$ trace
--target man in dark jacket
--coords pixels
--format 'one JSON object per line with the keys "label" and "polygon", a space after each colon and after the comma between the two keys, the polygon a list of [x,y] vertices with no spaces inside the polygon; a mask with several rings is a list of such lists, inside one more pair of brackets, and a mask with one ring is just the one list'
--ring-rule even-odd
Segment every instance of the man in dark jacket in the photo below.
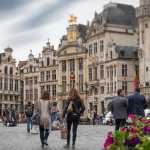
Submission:
{"label": "man in dark jacket", "polygon": [[123,93],[121,89],[120,88],[117,92],[118,96],[115,97],[112,101],[113,102],[110,102],[108,106],[108,110],[111,111],[114,117],[115,121],[115,130],[119,130],[119,128],[125,126],[126,121],[127,117],[127,112],[128,102],[126,98],[125,98]]}
{"label": "man in dark jacket", "polygon": [[27,121],[27,132],[29,133],[32,128],[32,120],[33,110],[34,110],[32,105],[29,101],[28,103],[25,110]]}
{"label": "man in dark jacket", "polygon": [[147,103],[144,96],[140,94],[140,89],[138,88],[136,89],[134,94],[128,97],[128,105],[129,103],[128,108],[128,114],[133,114],[144,117],[145,116],[144,109],[148,108],[147,107]]}

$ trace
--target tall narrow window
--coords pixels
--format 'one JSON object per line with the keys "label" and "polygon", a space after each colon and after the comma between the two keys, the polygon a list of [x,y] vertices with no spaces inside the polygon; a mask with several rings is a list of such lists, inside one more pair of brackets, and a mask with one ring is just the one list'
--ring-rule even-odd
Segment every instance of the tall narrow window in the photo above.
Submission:
{"label": "tall narrow window", "polygon": [[122,81],[122,89],[127,95],[128,86],[127,81]]}
{"label": "tall narrow window", "polygon": [[92,68],[89,68],[89,81],[92,81],[93,77],[91,76],[93,76],[92,72]]}
{"label": "tall narrow window", "polygon": [[13,69],[14,68],[10,67],[10,75],[13,75]]}
{"label": "tall narrow window", "polygon": [[75,61],[76,60],[72,59],[70,61],[70,72],[74,72],[75,70]]}
{"label": "tall narrow window", "polygon": [[44,82],[44,72],[41,72],[41,82]]}
{"label": "tall narrow window", "polygon": [[52,85],[52,96],[56,97],[56,85]]}
{"label": "tall narrow window", "polygon": [[8,67],[6,65],[4,70],[5,74],[8,74]]}
{"label": "tall narrow window", "polygon": [[89,56],[92,55],[92,44],[90,44],[89,47]]}
{"label": "tall narrow window", "polygon": [[97,53],[97,43],[98,42],[94,43],[94,53]]}
{"label": "tall narrow window", "polygon": [[100,42],[100,52],[103,52],[104,50],[104,43],[102,39]]}
{"label": "tall narrow window", "polygon": [[79,61],[79,70],[83,70],[83,58],[80,58]]}
{"label": "tall narrow window", "polygon": [[63,60],[62,63],[62,72],[66,72],[66,60]]}
{"label": "tall narrow window", "polygon": [[56,70],[52,70],[52,80],[56,80]]}
{"label": "tall narrow window", "polygon": [[83,75],[79,75],[79,91],[82,92],[83,92]]}
{"label": "tall narrow window", "polygon": [[67,81],[66,80],[66,76],[62,76],[62,92],[66,93],[64,92],[66,92]]}
{"label": "tall narrow window", "polygon": [[51,65],[50,64],[50,60],[48,56],[47,58],[47,66]]}
{"label": "tall narrow window", "polygon": [[125,77],[127,76],[128,72],[127,64],[122,64],[122,76]]}
{"label": "tall narrow window", "polygon": [[50,79],[50,71],[46,71],[46,80],[49,81]]}
{"label": "tall narrow window", "polygon": [[103,79],[104,79],[104,65],[100,65],[100,78]]}

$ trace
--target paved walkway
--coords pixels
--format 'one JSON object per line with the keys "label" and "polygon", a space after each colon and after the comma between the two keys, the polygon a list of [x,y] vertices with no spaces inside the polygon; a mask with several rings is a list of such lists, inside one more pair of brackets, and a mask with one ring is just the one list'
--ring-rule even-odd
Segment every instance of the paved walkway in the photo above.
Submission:
{"label": "paved walkway", "polygon": [[[17,127],[3,127],[1,124],[0,127],[0,150],[40,150],[42,149],[40,144],[39,135],[37,134],[30,134],[26,133],[26,126],[24,125],[20,125]],[[107,126],[80,126],[78,130],[78,134],[77,141],[76,150],[101,150],[103,146],[104,140],[108,131],[112,131],[113,129],[113,127]],[[64,150],[63,146],[65,145],[66,141],[61,139],[60,136],[60,132],[58,131],[52,131],[49,137],[49,142],[48,140],[49,146],[44,149],[49,150]]]}

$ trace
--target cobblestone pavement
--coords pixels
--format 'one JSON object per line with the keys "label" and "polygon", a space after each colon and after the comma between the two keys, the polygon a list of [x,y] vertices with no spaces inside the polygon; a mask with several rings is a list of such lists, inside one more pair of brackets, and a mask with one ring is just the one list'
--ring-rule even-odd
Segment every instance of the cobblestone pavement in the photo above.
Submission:
{"label": "cobblestone pavement", "polygon": [[[24,125],[20,125],[17,127],[3,127],[0,123],[0,150],[40,150],[42,149],[41,146],[39,136],[38,134],[31,134],[26,133],[26,126]],[[76,150],[101,150],[104,142],[104,140],[108,131],[112,131],[113,129],[113,127],[107,126],[94,126],[90,125],[92,126],[79,126],[78,133],[76,148]],[[49,146],[43,149],[49,150],[64,150],[63,146],[65,145],[66,141],[61,139],[60,136],[60,132],[58,131],[52,131],[49,137],[49,141],[48,139]]]}

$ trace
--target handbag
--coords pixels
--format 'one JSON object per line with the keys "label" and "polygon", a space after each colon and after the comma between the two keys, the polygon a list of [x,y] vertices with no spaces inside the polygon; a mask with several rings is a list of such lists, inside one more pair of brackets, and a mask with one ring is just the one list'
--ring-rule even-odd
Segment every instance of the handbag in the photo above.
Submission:
{"label": "handbag", "polygon": [[61,140],[62,139],[67,139],[67,129],[65,121],[66,123],[66,119],[61,126],[60,131]]}

